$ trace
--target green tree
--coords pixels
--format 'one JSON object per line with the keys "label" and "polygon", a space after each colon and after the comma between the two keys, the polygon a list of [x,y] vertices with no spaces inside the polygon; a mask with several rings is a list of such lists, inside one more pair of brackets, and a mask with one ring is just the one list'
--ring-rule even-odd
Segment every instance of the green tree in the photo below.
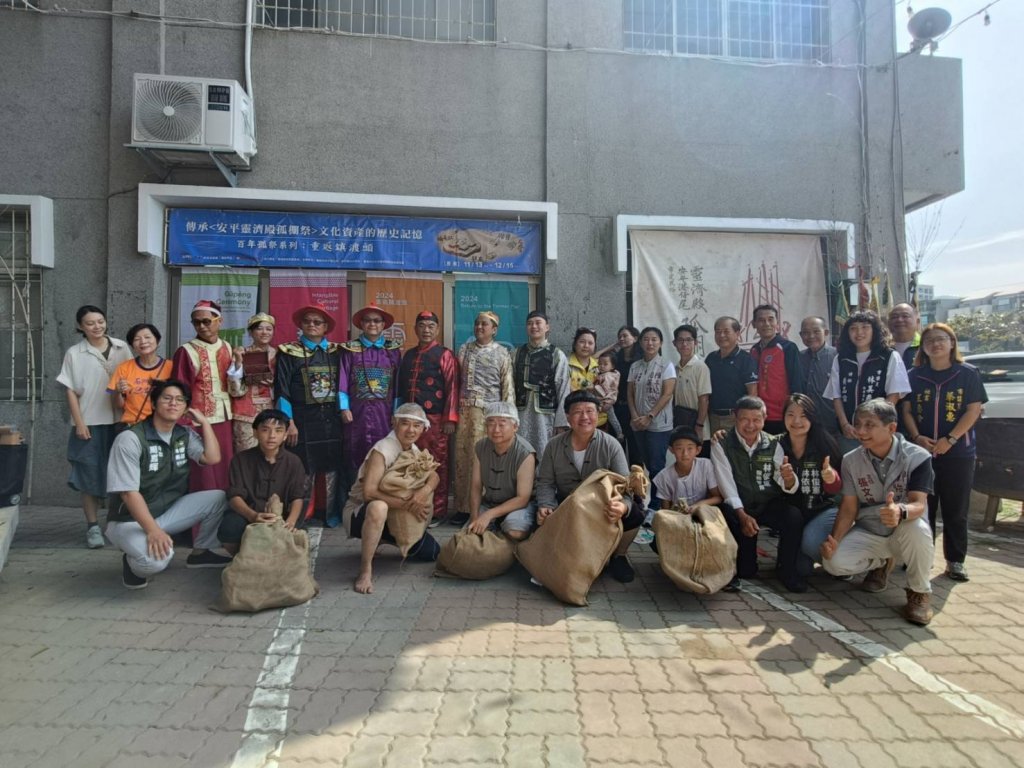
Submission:
{"label": "green tree", "polygon": [[1024,350],[1024,308],[1009,312],[999,313],[985,313],[977,312],[967,315],[959,315],[950,319],[949,324],[955,331],[961,344],[969,341],[971,353]]}

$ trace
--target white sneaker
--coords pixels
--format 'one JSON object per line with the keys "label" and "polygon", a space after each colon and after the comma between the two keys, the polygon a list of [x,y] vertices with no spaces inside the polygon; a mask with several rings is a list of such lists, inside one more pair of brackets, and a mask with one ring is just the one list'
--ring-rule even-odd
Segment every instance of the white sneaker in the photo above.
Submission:
{"label": "white sneaker", "polygon": [[543,587],[543,585],[540,581],[535,578],[531,576],[530,581],[530,583],[538,587]]}
{"label": "white sneaker", "polygon": [[98,525],[91,525],[87,527],[86,536],[86,542],[88,547],[92,549],[96,549],[104,547],[104,540],[102,532]]}
{"label": "white sneaker", "polygon": [[646,544],[650,544],[655,538],[653,531],[645,526],[638,531],[633,542],[641,545]]}

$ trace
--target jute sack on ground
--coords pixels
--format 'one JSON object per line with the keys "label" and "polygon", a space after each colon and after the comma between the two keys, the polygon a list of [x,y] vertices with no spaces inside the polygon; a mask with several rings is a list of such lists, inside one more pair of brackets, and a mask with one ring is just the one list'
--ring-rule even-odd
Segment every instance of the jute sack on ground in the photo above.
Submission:
{"label": "jute sack on ground", "polygon": [[675,510],[660,510],[655,513],[652,524],[656,537],[661,568],[675,585],[685,591],[701,594],[715,593],[729,583],[735,573],[737,552],[737,545],[720,510],[714,506],[701,504],[690,509],[688,513]]}
{"label": "jute sack on ground", "polygon": [[[381,492],[404,499],[410,499],[414,493],[425,485],[431,474],[439,465],[427,451],[414,452],[410,449],[400,453],[393,465],[384,472],[378,487]],[[394,538],[403,557],[407,556],[410,548],[422,538],[427,528],[429,517],[421,520],[414,514],[406,510],[389,508],[386,524],[389,532]]]}
{"label": "jute sack on ground", "polygon": [[306,602],[318,594],[319,588],[310,571],[308,536],[305,531],[289,531],[280,519],[273,523],[254,523],[246,526],[238,553],[222,573],[222,596],[215,608],[223,612],[241,611],[252,612],[301,604]]}
{"label": "jute sack on ground", "polygon": [[440,577],[453,577],[476,580],[490,579],[506,572],[515,562],[515,544],[505,536],[489,530],[481,535],[463,529],[456,532],[441,548],[434,574]]}
{"label": "jute sack on ground", "polygon": [[584,480],[570,496],[566,498],[529,539],[516,546],[516,556],[528,571],[560,600],[573,605],[587,605],[587,592],[614,552],[622,536],[622,521],[610,522],[606,515],[606,508],[611,501],[622,500],[627,481],[624,477],[609,470],[597,470]]}

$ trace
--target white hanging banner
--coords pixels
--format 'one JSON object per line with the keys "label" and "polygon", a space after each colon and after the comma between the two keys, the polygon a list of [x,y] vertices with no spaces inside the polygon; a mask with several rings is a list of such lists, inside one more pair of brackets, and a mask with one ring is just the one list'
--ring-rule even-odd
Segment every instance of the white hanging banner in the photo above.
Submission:
{"label": "white hanging banner", "polygon": [[758,338],[752,323],[753,308],[761,304],[773,304],[780,310],[780,334],[798,344],[800,320],[809,315],[828,317],[826,287],[819,239],[816,235],[662,230],[630,230],[632,265],[634,326],[658,326],[665,336],[664,353],[672,356],[671,333],[676,326],[689,322],[698,329],[699,354],[704,355],[717,348],[714,342],[714,320],[723,315],[735,317],[742,325],[741,346],[748,349]]}

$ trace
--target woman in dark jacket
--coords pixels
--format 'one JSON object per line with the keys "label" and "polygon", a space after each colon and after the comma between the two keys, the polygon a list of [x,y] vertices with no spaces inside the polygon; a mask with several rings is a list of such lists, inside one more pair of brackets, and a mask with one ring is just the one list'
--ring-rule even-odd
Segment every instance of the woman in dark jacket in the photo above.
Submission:
{"label": "woman in dark jacket", "polygon": [[890,345],[888,333],[883,329],[878,315],[871,311],[859,311],[852,314],[844,325],[839,339],[836,356],[824,396],[825,400],[832,400],[841,431],[841,447],[844,452],[860,447],[853,425],[853,414],[858,406],[872,398],[885,398],[895,405],[910,391],[905,367],[901,357]]}
{"label": "woman in dark jacket", "polygon": [[831,532],[838,510],[838,496],[842,487],[840,469],[841,455],[834,439],[815,419],[816,409],[813,401],[806,395],[797,393],[789,396],[784,407],[783,416],[786,432],[780,439],[784,454],[796,472],[800,489],[792,501],[801,509],[804,519],[804,529],[801,542],[801,553],[797,561],[798,572],[803,576],[811,574],[815,562],[820,562],[820,546]]}
{"label": "woman in dark jacket", "polygon": [[630,425],[630,414],[627,395],[628,389],[628,375],[633,362],[643,356],[638,345],[640,335],[639,330],[632,326],[624,325],[617,332],[617,350],[614,356],[614,365],[620,376],[618,397],[615,404],[614,409],[625,438],[628,462],[633,463],[639,462],[641,454],[635,435]]}
{"label": "woman in dark jacket", "polygon": [[928,496],[929,519],[934,537],[938,513],[941,508],[944,526],[943,548],[946,561],[945,575],[955,581],[963,582],[969,580],[964,567],[967,547],[968,510],[975,466],[976,450],[974,426],[981,413],[982,406],[988,399],[978,369],[964,362],[957,346],[957,336],[950,326],[940,323],[931,323],[922,331],[920,347],[909,375],[911,392],[903,401],[903,418],[909,440],[932,453],[932,464],[935,475],[934,493]]}

